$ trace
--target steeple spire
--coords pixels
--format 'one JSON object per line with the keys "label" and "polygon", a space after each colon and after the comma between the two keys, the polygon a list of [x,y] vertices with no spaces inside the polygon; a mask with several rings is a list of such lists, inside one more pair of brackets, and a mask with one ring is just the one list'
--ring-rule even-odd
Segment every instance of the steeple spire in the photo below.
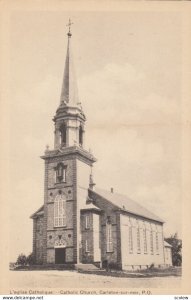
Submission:
{"label": "steeple spire", "polygon": [[63,149],[66,147],[79,147],[82,149],[84,146],[85,128],[85,124],[86,118],[83,112],[81,104],[78,97],[77,86],[73,67],[71,51],[71,39],[72,35],[71,30],[71,25],[73,24],[69,18],[69,23],[66,25],[69,27],[67,35],[68,37],[68,41],[66,57],[65,64],[64,74],[60,99],[60,104],[56,112],[55,116],[53,120],[55,123],[55,131],[54,133],[55,137],[54,141],[55,149]]}
{"label": "steeple spire", "polygon": [[69,22],[66,26],[70,27],[69,28],[69,30],[67,35],[70,37],[72,36],[71,32],[70,31],[71,25],[75,23],[72,23],[70,18],[69,17]]}
{"label": "steeple spire", "polygon": [[64,74],[62,86],[60,101],[60,105],[77,106],[78,106],[79,102],[78,95],[77,83],[75,78],[75,74],[73,64],[71,49],[71,39],[72,35],[71,30],[71,25],[73,24],[69,18],[69,22],[66,26],[70,27],[67,34],[68,38],[67,52],[66,56]]}

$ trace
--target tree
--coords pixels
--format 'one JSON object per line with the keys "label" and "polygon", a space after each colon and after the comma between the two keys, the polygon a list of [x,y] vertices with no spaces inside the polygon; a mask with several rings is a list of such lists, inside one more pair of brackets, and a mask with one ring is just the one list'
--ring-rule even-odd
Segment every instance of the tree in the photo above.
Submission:
{"label": "tree", "polygon": [[177,238],[179,237],[178,236],[176,232],[175,234],[170,236],[170,237],[165,239],[165,241],[169,243],[172,247],[172,260],[173,266],[181,266],[182,264],[182,251],[181,253],[182,247],[182,240]]}
{"label": "tree", "polygon": [[17,263],[18,265],[22,265],[23,266],[27,264],[27,259],[26,254],[25,256],[22,252],[18,257],[17,259]]}
{"label": "tree", "polygon": [[32,253],[28,255],[26,259],[27,260],[27,264],[30,265],[36,264],[35,263],[35,259],[33,253]]}

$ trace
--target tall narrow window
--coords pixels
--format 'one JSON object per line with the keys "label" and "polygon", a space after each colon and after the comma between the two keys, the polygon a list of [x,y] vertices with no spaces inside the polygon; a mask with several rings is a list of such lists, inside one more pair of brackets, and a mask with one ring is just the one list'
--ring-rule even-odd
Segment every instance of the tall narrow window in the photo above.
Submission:
{"label": "tall narrow window", "polygon": [[62,124],[60,128],[60,134],[61,142],[61,146],[66,146],[66,130],[67,132],[66,125],[64,124]]}
{"label": "tall narrow window", "polygon": [[85,250],[86,252],[90,252],[89,248],[89,244],[87,239],[85,242]]}
{"label": "tall narrow window", "polygon": [[62,193],[61,195],[57,195],[54,202],[54,226],[57,227],[61,227],[66,226],[66,200],[64,195]]}
{"label": "tall narrow window", "polygon": [[154,254],[153,241],[153,232],[151,229],[150,236],[150,244],[151,254]]}
{"label": "tall narrow window", "polygon": [[106,241],[107,247],[106,251],[109,252],[113,252],[113,248],[112,233],[112,225],[109,220],[108,222],[107,220],[106,227]]}
{"label": "tall narrow window", "polygon": [[66,167],[64,165],[63,172],[63,177],[62,181],[65,182],[66,182]]}
{"label": "tall narrow window", "polygon": [[130,226],[129,229],[129,253],[133,253],[133,239],[132,226]]}
{"label": "tall narrow window", "polygon": [[143,233],[144,247],[144,252],[146,255],[147,251],[147,235],[146,228],[143,229]]}
{"label": "tall narrow window", "polygon": [[159,245],[158,236],[158,232],[156,232],[156,253],[159,254]]}
{"label": "tall narrow window", "polygon": [[63,177],[63,166],[64,165],[60,164],[59,163],[57,171],[57,176],[60,177],[58,178]]}
{"label": "tall narrow window", "polygon": [[80,124],[79,131],[79,145],[82,146],[83,144],[83,129],[81,125]]}
{"label": "tall narrow window", "polygon": [[66,182],[66,166],[65,166],[61,163],[59,163],[56,168],[56,181],[57,183]]}
{"label": "tall narrow window", "polygon": [[90,217],[91,216],[87,215],[85,217],[85,228],[88,229],[90,228]]}
{"label": "tall narrow window", "polygon": [[137,231],[137,253],[141,253],[141,249],[140,236],[140,229],[138,226]]}

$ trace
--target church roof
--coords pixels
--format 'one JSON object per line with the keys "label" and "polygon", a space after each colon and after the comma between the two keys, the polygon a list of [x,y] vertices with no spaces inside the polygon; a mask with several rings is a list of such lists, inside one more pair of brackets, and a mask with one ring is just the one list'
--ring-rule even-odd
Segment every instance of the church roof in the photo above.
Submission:
{"label": "church roof", "polygon": [[164,223],[164,221],[153,213],[148,210],[147,209],[128,197],[124,195],[116,193],[113,192],[113,193],[96,187],[95,190],[92,190],[93,193],[95,193],[103,198],[107,200],[117,207],[126,212],[128,212],[138,216],[140,216],[153,220],[163,223]]}

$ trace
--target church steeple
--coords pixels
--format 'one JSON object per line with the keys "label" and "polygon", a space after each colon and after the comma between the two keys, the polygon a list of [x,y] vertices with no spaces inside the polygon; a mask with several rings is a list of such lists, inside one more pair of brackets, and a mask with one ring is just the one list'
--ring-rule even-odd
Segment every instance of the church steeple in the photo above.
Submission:
{"label": "church steeple", "polygon": [[55,126],[55,149],[60,149],[65,147],[78,146],[83,149],[84,145],[84,127],[86,118],[83,112],[81,104],[79,100],[78,94],[77,83],[75,76],[72,57],[71,48],[71,40],[72,34],[70,28],[73,23],[69,18],[69,22],[67,25],[69,28],[67,35],[68,36],[66,57],[62,87],[61,89],[60,104],[57,110],[54,118]]}
{"label": "church steeple", "polygon": [[66,104],[71,106],[75,106],[79,105],[78,91],[77,86],[73,64],[72,54],[71,45],[71,40],[72,34],[70,30],[71,25],[73,24],[69,18],[69,22],[67,25],[69,28],[69,30],[67,34],[68,38],[68,42],[67,49],[65,64],[64,74],[62,86],[60,101],[60,105],[62,105]]}

